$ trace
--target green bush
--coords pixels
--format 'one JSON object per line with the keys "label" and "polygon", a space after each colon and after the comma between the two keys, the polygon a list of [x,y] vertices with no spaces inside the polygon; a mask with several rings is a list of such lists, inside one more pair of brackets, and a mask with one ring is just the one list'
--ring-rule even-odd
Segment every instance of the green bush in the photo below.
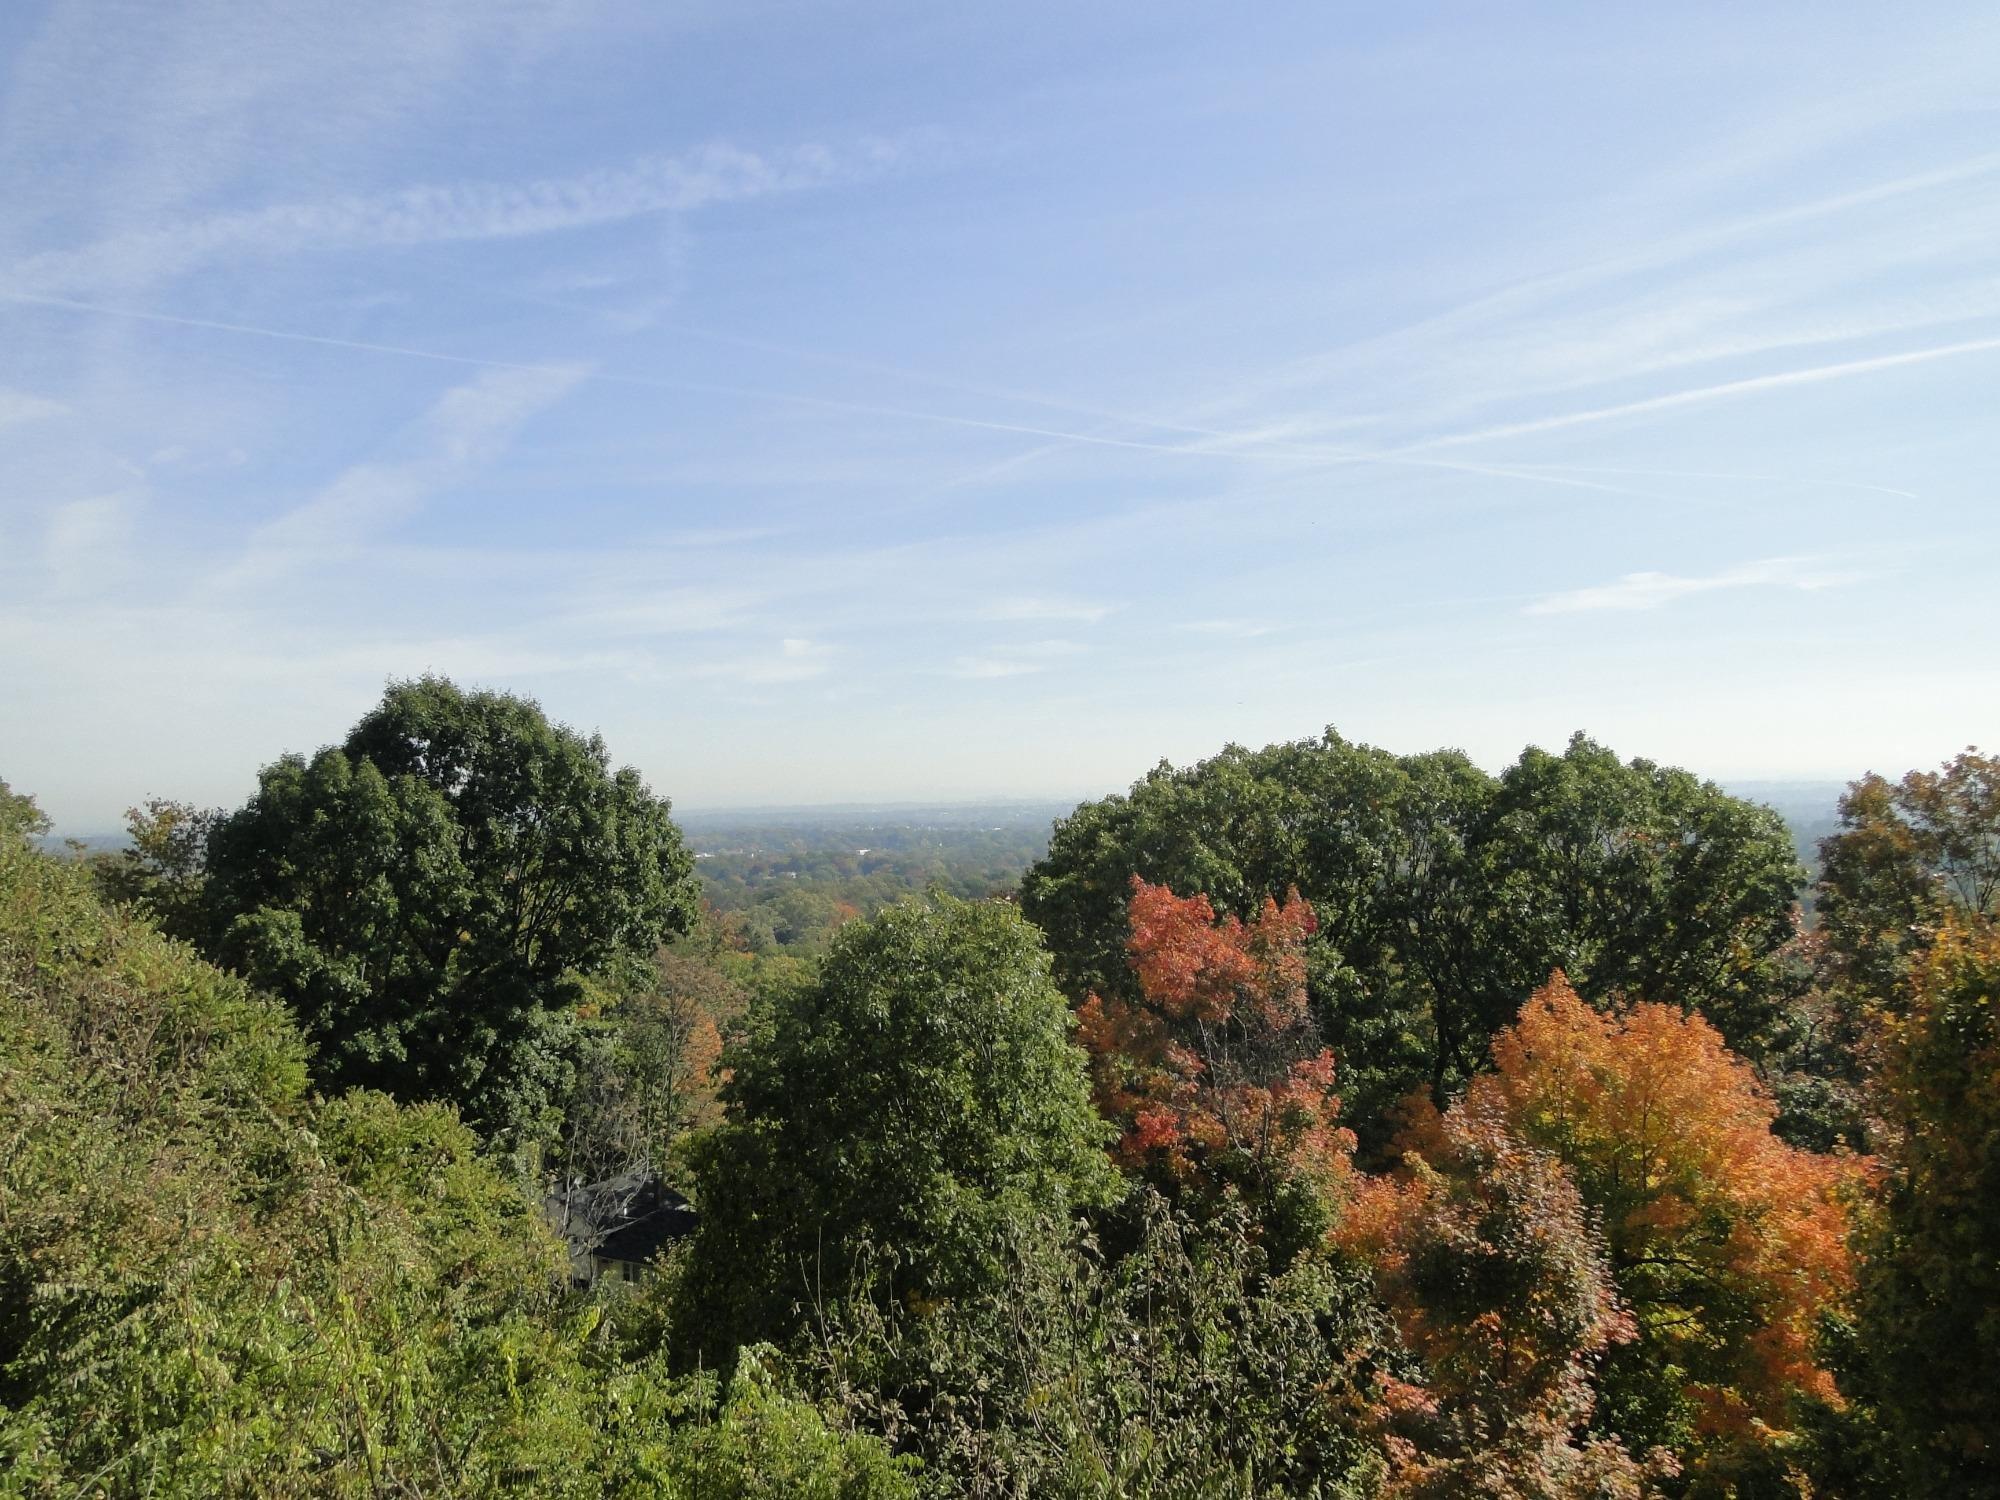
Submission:
{"label": "green bush", "polygon": [[598,1310],[568,1291],[565,1251],[447,1106],[402,1107],[372,1092],[323,1103],[307,1095],[307,1049],[283,1008],[92,896],[84,870],[35,855],[19,837],[0,837],[0,1495],[673,1495],[889,1497],[912,1494],[913,1476],[873,1443],[838,1432],[748,1363],[730,1386],[668,1376],[663,1360],[623,1364],[600,1333]]}

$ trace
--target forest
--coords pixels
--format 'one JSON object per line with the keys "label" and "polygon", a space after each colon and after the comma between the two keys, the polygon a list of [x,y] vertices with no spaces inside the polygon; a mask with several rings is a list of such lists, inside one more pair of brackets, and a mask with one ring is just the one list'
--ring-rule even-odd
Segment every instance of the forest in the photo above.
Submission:
{"label": "forest", "polygon": [[[2000,760],[1970,749],[1941,765],[1857,777],[1807,864],[1777,810],[1581,735],[1489,772],[1455,749],[1403,755],[1325,734],[1149,771],[1123,794],[966,827],[936,809],[681,820],[637,772],[527,699],[430,678],[395,683],[338,744],[268,764],[239,808],[156,800],[134,810],[123,849],[50,850],[32,788],[0,786],[0,1494],[1266,1497],[1975,1497],[2000,1491]],[[686,1198],[694,1224],[632,1277],[586,1277],[548,1206],[574,1189],[636,1174]]]}

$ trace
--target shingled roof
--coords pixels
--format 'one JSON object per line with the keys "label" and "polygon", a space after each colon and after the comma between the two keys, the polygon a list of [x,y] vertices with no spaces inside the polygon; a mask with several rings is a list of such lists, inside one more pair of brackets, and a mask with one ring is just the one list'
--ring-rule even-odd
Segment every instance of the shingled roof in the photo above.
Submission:
{"label": "shingled roof", "polygon": [[547,1196],[544,1208],[552,1224],[569,1240],[573,1259],[619,1262],[636,1265],[649,1261],[664,1245],[693,1233],[699,1217],[688,1201],[647,1169],[639,1168],[593,1183],[572,1185]]}

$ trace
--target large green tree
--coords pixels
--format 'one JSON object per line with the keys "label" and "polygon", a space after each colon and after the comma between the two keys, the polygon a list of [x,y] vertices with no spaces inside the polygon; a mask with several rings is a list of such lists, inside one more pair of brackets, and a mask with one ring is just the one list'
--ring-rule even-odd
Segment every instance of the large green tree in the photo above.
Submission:
{"label": "large green tree", "polygon": [[1792,904],[1801,873],[1781,819],[1683,771],[1619,758],[1579,734],[1560,755],[1530,748],[1496,779],[1453,750],[1401,757],[1328,733],[1323,738],[1250,751],[1236,746],[1185,770],[1162,764],[1124,794],[1085,804],[1056,826],[1048,855],[1030,870],[1021,890],[1024,910],[1047,933],[1062,983],[1073,998],[1131,992],[1124,947],[1131,877],[1206,893],[1220,910],[1248,918],[1269,893],[1296,888],[1320,919],[1309,960],[1313,1003],[1324,1034],[1340,1059],[1350,1119],[1367,1134],[1392,1099],[1421,1083],[1439,1099],[1481,1062],[1487,1039],[1558,966],[1594,1001],[1622,993],[1659,996],[1712,1015],[1732,1042],[1755,1051],[1790,982],[1778,955],[1793,935]]}
{"label": "large green tree", "polygon": [[1071,1039],[1072,1020],[1036,934],[1010,906],[943,898],[893,907],[838,934],[815,984],[777,999],[731,1056],[725,1123],[697,1142],[693,1162],[702,1219],[684,1294],[697,1339],[723,1358],[736,1342],[788,1334],[805,1308],[849,1297],[930,1302],[991,1290],[1002,1281],[1016,1226],[1107,1199],[1116,1180],[1103,1150],[1110,1134],[1091,1106],[1084,1053]]}
{"label": "large green tree", "polygon": [[323,1087],[378,1086],[402,1098],[449,1100],[487,1129],[525,1129],[539,1119],[561,1067],[566,1021],[578,997],[578,980],[625,952],[647,951],[691,922],[697,895],[691,864],[664,798],[654,796],[630,767],[611,771],[603,741],[550,722],[533,701],[430,679],[395,684],[341,745],[267,766],[249,803],[220,820],[209,840],[204,896],[217,955],[290,1003],[316,1047],[316,1073]]}

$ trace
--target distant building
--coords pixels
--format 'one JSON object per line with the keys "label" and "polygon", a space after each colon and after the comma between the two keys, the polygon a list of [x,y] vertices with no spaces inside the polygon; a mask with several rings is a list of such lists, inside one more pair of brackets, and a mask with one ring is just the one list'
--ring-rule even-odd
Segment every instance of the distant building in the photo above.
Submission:
{"label": "distant building", "polygon": [[640,1281],[657,1255],[669,1244],[691,1234],[699,1221],[695,1208],[648,1169],[639,1168],[591,1184],[573,1184],[546,1197],[544,1206],[548,1220],[568,1241],[573,1277],[585,1285],[604,1275],[626,1282]]}

